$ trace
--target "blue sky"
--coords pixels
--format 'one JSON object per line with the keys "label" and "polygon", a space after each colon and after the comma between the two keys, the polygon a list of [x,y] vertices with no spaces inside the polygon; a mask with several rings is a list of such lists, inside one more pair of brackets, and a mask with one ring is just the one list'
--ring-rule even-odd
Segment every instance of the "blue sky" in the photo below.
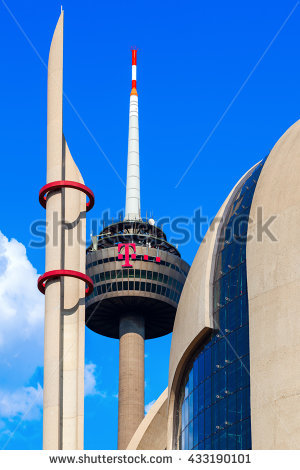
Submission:
{"label": "blue sky", "polygon": [[[131,81],[131,47],[138,46],[138,83],[140,120],[141,197],[142,215],[153,211],[154,218],[182,216],[192,218],[195,209],[201,207],[204,215],[213,217],[234,184],[250,167],[267,154],[287,128],[299,118],[299,30],[300,8],[295,0],[242,2],[237,0],[206,2],[202,1],[102,2],[94,0],[65,0],[64,90],[67,98],[64,103],[64,131],[71,151],[88,186],[94,190],[97,203],[87,219],[98,218],[108,208],[114,217],[124,206],[125,188],[108,163],[106,157],[124,181],[126,177],[129,97]],[[60,1],[0,0],[0,114],[1,167],[0,206],[0,447],[11,449],[34,449],[42,447],[43,298],[35,289],[36,273],[44,273],[44,250],[30,248],[30,225],[34,220],[44,219],[45,213],[38,203],[38,192],[46,178],[46,120],[47,72],[42,62],[47,63],[51,39],[60,11]],[[118,342],[95,334],[86,329],[85,449],[116,449],[117,426]],[[169,352],[171,336],[146,342],[146,405],[156,399],[167,385]],[[191,263],[200,244],[193,238],[180,249],[183,257]],[[166,234],[173,236],[169,227],[165,225]],[[187,167],[196,159],[182,180]]]}

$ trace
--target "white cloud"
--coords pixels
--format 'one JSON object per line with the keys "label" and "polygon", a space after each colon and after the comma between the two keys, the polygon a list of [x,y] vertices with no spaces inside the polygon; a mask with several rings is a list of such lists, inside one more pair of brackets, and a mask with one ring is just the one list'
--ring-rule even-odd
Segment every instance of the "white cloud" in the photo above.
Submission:
{"label": "white cloud", "polygon": [[[42,417],[43,395],[43,390],[39,382],[36,387],[30,386],[20,387],[12,391],[8,390],[0,389],[0,414],[1,420],[6,419],[11,420],[15,418],[20,418],[27,421],[38,420]],[[96,370],[96,364],[90,363],[85,365],[84,382],[85,380],[85,395],[99,395],[105,398],[106,394],[97,390],[97,385],[95,372]],[[0,421],[0,430],[1,428],[1,422],[4,426],[4,421]]]}
{"label": "white cloud", "polygon": [[90,363],[85,365],[84,374],[84,390],[85,396],[89,395],[93,395],[97,394],[96,385],[96,379],[95,375],[96,365],[92,363]]}
{"label": "white cloud", "polygon": [[152,401],[145,405],[145,413],[147,414],[152,406],[155,402],[157,400],[152,400]]}
{"label": "white cloud", "polygon": [[[38,275],[36,270],[27,258],[25,246],[14,239],[9,240],[0,232],[0,322],[1,326],[0,335],[0,350],[6,351],[14,349],[14,346],[28,340],[36,339],[36,335],[43,335],[43,321],[44,299],[43,295],[37,290],[37,281]],[[13,351],[18,355],[18,349]]]}
{"label": "white cloud", "polygon": [[106,392],[101,391],[97,390],[96,369],[96,364],[90,363],[89,364],[85,364],[84,377],[84,392],[85,396],[92,395],[99,395],[103,398],[106,398],[107,396]]}
{"label": "white cloud", "polygon": [[19,417],[25,420],[38,420],[41,418],[41,414],[43,399],[43,390],[39,383],[36,388],[31,386],[27,387],[22,387],[12,392],[8,391],[0,390],[0,415],[2,419],[11,419]]}

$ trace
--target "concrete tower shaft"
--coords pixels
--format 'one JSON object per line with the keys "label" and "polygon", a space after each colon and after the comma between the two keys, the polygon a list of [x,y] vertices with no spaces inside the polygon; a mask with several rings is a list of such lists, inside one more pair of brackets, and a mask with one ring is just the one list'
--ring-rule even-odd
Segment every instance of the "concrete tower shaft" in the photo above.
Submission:
{"label": "concrete tower shaft", "polygon": [[139,133],[138,110],[138,97],[136,87],[136,57],[137,51],[132,49],[132,87],[130,97],[129,125],[128,148],[127,173],[126,196],[125,220],[141,220],[140,199],[140,177],[139,154]]}
{"label": "concrete tower shaft", "polygon": [[120,342],[119,349],[119,393],[118,397],[119,401],[118,416],[119,427],[118,428],[118,449],[126,449],[129,443],[131,438],[144,417],[144,352],[145,322],[143,316],[129,314],[121,317],[119,325]]}

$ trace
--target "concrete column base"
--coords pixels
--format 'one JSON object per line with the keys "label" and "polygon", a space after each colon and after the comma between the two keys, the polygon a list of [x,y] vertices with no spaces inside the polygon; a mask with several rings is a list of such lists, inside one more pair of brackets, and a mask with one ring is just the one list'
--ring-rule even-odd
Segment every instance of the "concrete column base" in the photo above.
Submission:
{"label": "concrete column base", "polygon": [[119,358],[119,393],[118,397],[119,401],[118,418],[118,449],[126,449],[133,435],[144,417],[144,347],[145,327],[144,318],[133,314],[124,316],[120,320],[119,331],[120,335]]}

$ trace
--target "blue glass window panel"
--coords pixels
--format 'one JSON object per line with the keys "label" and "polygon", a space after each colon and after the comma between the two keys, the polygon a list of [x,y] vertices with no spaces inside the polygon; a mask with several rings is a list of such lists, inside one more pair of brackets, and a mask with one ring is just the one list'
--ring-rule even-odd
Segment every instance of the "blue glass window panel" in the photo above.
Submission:
{"label": "blue glass window panel", "polygon": [[223,273],[222,272],[222,256],[221,252],[218,256],[217,261],[215,274],[215,278],[217,279],[221,277]]}
{"label": "blue glass window panel", "polygon": [[188,427],[186,427],[184,431],[184,445],[183,449],[186,450],[190,449],[189,448],[189,444],[188,437],[189,437],[188,432]]}
{"label": "blue glass window panel", "polygon": [[232,300],[236,298],[239,294],[238,287],[238,269],[234,269],[230,274],[229,293],[229,298]]}
{"label": "blue glass window panel", "polygon": [[227,307],[228,312],[226,329],[230,332],[234,330],[240,326],[240,304],[239,299],[237,299],[229,304]]}
{"label": "blue glass window panel", "polygon": [[226,430],[222,430],[219,434],[219,449],[227,449],[227,432]]}
{"label": "blue glass window panel", "polygon": [[244,420],[250,417],[250,398],[249,391],[248,387],[242,390],[242,420]]}
{"label": "blue glass window panel", "polygon": [[237,440],[236,429],[236,425],[234,424],[230,426],[229,426],[227,430],[227,449],[230,450],[234,450],[237,448],[236,445]]}
{"label": "blue glass window panel", "polygon": [[205,404],[204,401],[204,383],[201,383],[198,388],[198,405],[199,413],[201,413],[204,409]]}
{"label": "blue glass window panel", "polygon": [[198,372],[199,363],[198,358],[194,361],[193,370],[193,380],[194,388],[198,386],[199,382],[199,370]]}
{"label": "blue glass window panel", "polygon": [[205,411],[204,416],[205,429],[204,427],[205,438],[207,438],[211,435],[212,431],[211,426],[211,408],[207,408]]}
{"label": "blue glass window panel", "polygon": [[210,406],[212,401],[211,400],[211,378],[209,378],[204,382],[205,402],[205,408],[209,407]]}
{"label": "blue glass window panel", "polygon": [[233,393],[236,391],[237,385],[237,361],[235,361],[235,362],[227,366],[226,371],[227,385],[227,389],[228,393]]}
{"label": "blue glass window panel", "polygon": [[199,355],[198,365],[199,383],[203,381],[204,379],[204,355],[202,354]]}
{"label": "blue glass window panel", "polygon": [[193,416],[193,395],[195,394],[191,393],[189,396],[188,401],[188,419],[190,420]]}
{"label": "blue glass window panel", "polygon": [[187,403],[185,399],[182,404],[182,414],[181,412],[182,420],[182,430],[184,429],[187,424],[187,416],[186,409]]}
{"label": "blue glass window panel", "polygon": [[188,443],[189,447],[187,448],[192,449],[193,447],[193,421],[191,421],[188,427],[188,439],[189,445]]}
{"label": "blue glass window panel", "polygon": [[218,389],[218,385],[217,374],[214,374],[211,379],[211,383],[212,393],[211,392],[212,400],[211,398],[213,404],[214,403],[217,401]]}
{"label": "blue glass window panel", "polygon": [[[234,235],[234,239],[237,240],[241,238],[243,238],[243,236],[247,231],[248,221],[249,217],[247,213],[240,211],[240,212],[235,219],[233,226]],[[243,204],[242,202],[241,209],[242,209]]]}
{"label": "blue glass window panel", "polygon": [[220,283],[218,282],[217,281],[214,285],[214,291],[213,298],[214,296],[214,301],[213,305],[214,311],[215,313],[217,311],[220,305]]}
{"label": "blue glass window panel", "polygon": [[211,350],[209,349],[205,351],[205,373],[204,378],[209,377],[211,374]]}
{"label": "blue glass window panel", "polygon": [[211,442],[211,438],[207,439],[205,439],[204,443],[204,447],[199,447],[199,449],[210,449],[208,450],[212,449]]}
{"label": "blue glass window panel", "polygon": [[212,362],[212,374],[213,374],[220,368],[216,367],[218,366],[218,343],[216,342],[214,343],[213,343],[211,348]]}
{"label": "blue glass window panel", "polygon": [[243,243],[241,247],[240,254],[240,260],[241,264],[243,262],[245,262],[246,258],[246,243]]}
{"label": "blue glass window panel", "polygon": [[221,338],[217,344],[218,346],[217,352],[218,350],[217,365],[219,365],[219,368],[218,366],[217,370],[223,367],[224,367],[225,363],[226,355],[225,356],[226,350],[226,340],[225,338]]}
{"label": "blue glass window panel", "polygon": [[237,400],[237,421],[241,421],[242,419],[242,407],[243,403],[242,398],[242,391],[240,390],[236,392]]}
{"label": "blue glass window panel", "polygon": [[243,364],[241,366],[241,376],[240,380],[242,388],[247,386],[250,385],[250,372],[249,359],[249,355],[245,355],[242,360]]}
{"label": "blue glass window panel", "polygon": [[216,309],[225,305],[226,301],[225,302],[226,292],[226,288],[224,278],[221,278],[220,280],[216,282],[214,291],[214,295],[215,295],[219,296],[217,298]]}
{"label": "blue glass window panel", "polygon": [[198,392],[198,388],[196,388],[193,393],[193,416],[196,417],[199,411],[199,405],[198,400],[199,396]]}
{"label": "blue glass window panel", "polygon": [[226,354],[226,364],[231,363],[237,359],[236,350],[236,331],[233,331],[233,332],[226,336],[227,341]]}
{"label": "blue glass window panel", "polygon": [[210,410],[211,410],[211,428],[212,434],[213,436],[215,432],[217,432],[218,421],[217,410],[217,403],[213,404]]}
{"label": "blue glass window panel", "polygon": [[229,395],[227,399],[227,420],[230,425],[235,423],[238,421],[237,410],[237,400],[236,393],[232,393],[234,394]]}
{"label": "blue glass window panel", "polygon": [[244,262],[241,266],[240,264],[239,273],[239,287],[240,295],[245,294],[247,290],[247,286],[246,269],[246,265]]}
{"label": "blue glass window panel", "polygon": [[248,418],[248,419],[242,422],[242,448],[245,449],[251,449],[251,433],[250,418]]}
{"label": "blue glass window panel", "polygon": [[239,422],[235,424],[236,428],[236,435],[237,439],[236,440],[236,450],[243,449],[242,442],[242,424],[243,423]]}
{"label": "blue glass window panel", "polygon": [[193,447],[194,449],[197,445],[199,441],[198,436],[198,417],[196,417],[193,421]]}
{"label": "blue glass window panel", "polygon": [[189,395],[192,392],[193,388],[193,368],[190,372],[188,381],[189,387],[188,386],[189,390]]}
{"label": "blue glass window panel", "polygon": [[240,358],[249,352],[249,343],[248,326],[246,325],[241,328],[240,327],[239,333],[237,336],[236,350]]}
{"label": "blue glass window panel", "polygon": [[242,204],[245,207],[243,208],[248,208],[250,206],[253,196],[255,187],[253,184],[252,187],[245,193]]}
{"label": "blue glass window panel", "polygon": [[218,326],[220,330],[221,334],[225,334],[226,324],[226,312],[227,307],[224,307],[219,310],[218,321]]}
{"label": "blue glass window panel", "polygon": [[226,400],[224,399],[222,400],[220,400],[217,404],[217,425],[218,429],[224,428],[225,427],[226,415]]}
{"label": "blue glass window panel", "polygon": [[241,324],[244,325],[248,323],[248,300],[247,295],[243,295],[240,300],[241,300],[241,320]]}
{"label": "blue glass window panel", "polygon": [[212,436],[212,450],[218,450],[220,448],[219,445],[219,433],[217,433]]}
{"label": "blue glass window panel", "polygon": [[225,246],[222,252],[222,273],[224,274],[228,273],[228,272],[230,269],[232,254],[232,250],[233,246],[231,242],[229,245],[225,245]]}
{"label": "blue glass window panel", "polygon": [[202,450],[204,449],[204,441],[200,442],[199,441],[197,448],[197,449]]}
{"label": "blue glass window panel", "polygon": [[204,439],[204,413],[201,413],[198,417],[198,438],[199,442],[203,441]]}
{"label": "blue glass window panel", "polygon": [[225,397],[226,383],[226,373],[225,369],[221,369],[216,375],[217,381],[217,395],[220,397],[218,398],[223,398]]}

